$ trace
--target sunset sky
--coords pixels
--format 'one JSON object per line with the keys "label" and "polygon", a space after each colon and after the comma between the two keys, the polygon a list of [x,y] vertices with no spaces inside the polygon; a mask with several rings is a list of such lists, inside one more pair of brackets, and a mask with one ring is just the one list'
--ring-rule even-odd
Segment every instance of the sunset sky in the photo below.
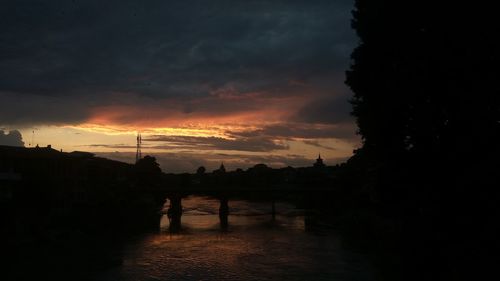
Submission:
{"label": "sunset sky", "polygon": [[350,27],[352,0],[330,1],[159,1],[50,1],[20,0],[3,2],[0,11],[0,138],[0,144],[12,144],[19,130],[25,146],[48,145],[66,151],[90,151],[106,157],[130,162],[134,162],[136,134],[141,131],[143,138],[143,153],[157,157],[164,172],[193,172],[200,164],[214,170],[222,161],[230,169],[245,168],[261,162],[275,167],[311,165],[320,152],[328,165],[344,161],[360,143],[355,124],[349,114],[351,93],[343,83],[350,61],[349,56],[358,41]]}

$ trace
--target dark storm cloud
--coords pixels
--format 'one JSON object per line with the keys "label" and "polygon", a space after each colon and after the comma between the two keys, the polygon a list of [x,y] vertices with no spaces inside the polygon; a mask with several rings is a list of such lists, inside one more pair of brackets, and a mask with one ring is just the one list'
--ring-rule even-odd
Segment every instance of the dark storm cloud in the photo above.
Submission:
{"label": "dark storm cloud", "polygon": [[0,145],[17,146],[24,146],[24,142],[23,142],[21,133],[20,132],[16,130],[12,130],[8,132],[3,132],[5,131],[0,129]]}
{"label": "dark storm cloud", "polygon": [[348,100],[342,97],[343,98],[329,98],[316,100],[306,105],[299,110],[295,115],[294,120],[301,122],[314,123],[325,124],[329,124],[352,123],[353,119],[350,114],[351,108]]}
{"label": "dark storm cloud", "polygon": [[[41,123],[75,123],[86,119],[95,103],[121,103],[108,94],[114,92],[125,92],[151,98],[145,104],[152,104],[155,100],[165,98],[191,99],[208,96],[213,91],[231,85],[240,93],[263,91],[268,95],[293,95],[302,84],[312,85],[315,91],[328,92],[332,83],[342,84],[344,71],[349,63],[348,57],[355,40],[349,25],[352,0],[332,1],[135,1],[128,0],[100,1],[35,1],[3,1],[0,11],[0,90],[3,107],[0,114],[0,123],[36,122]],[[45,111],[23,103],[28,99],[34,99],[41,102]],[[81,102],[88,95],[93,95],[94,103]],[[336,93],[343,96],[348,93],[344,86]],[[21,119],[15,112],[18,108],[23,111]],[[44,100],[53,97],[54,102]],[[308,116],[314,121],[316,116]]]}
{"label": "dark storm cloud", "polygon": [[66,124],[80,121],[85,119],[90,116],[88,110],[92,104],[96,104],[96,101],[89,101],[88,97],[83,96],[72,99],[68,99],[63,97],[53,96],[43,96],[30,94],[4,93],[0,92],[0,124],[5,125],[18,125],[18,127],[30,124],[40,124],[42,120],[49,124]]}

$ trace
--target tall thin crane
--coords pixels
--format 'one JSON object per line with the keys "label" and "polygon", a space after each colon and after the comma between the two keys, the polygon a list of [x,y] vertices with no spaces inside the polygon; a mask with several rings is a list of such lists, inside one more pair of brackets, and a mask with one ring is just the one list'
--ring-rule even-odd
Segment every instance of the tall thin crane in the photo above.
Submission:
{"label": "tall thin crane", "polygon": [[141,147],[142,145],[142,137],[140,132],[138,132],[137,135],[137,143],[136,160],[136,164],[142,157]]}

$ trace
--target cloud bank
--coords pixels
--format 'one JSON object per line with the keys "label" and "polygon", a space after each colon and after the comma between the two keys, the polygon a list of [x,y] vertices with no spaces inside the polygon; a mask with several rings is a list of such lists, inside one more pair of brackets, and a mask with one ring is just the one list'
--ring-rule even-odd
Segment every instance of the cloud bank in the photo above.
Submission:
{"label": "cloud bank", "polygon": [[3,131],[5,130],[0,130],[0,145],[15,146],[19,146],[23,147],[24,143],[22,139],[22,136],[20,132],[16,130],[12,130],[8,132]]}

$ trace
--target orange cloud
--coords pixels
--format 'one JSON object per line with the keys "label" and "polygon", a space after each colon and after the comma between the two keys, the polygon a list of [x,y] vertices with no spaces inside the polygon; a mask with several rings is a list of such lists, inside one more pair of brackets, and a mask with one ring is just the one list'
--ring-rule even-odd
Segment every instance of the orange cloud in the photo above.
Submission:
{"label": "orange cloud", "polygon": [[305,97],[264,97],[257,93],[249,93],[242,95],[238,95],[233,91],[215,93],[211,96],[183,101],[175,100],[163,100],[155,103],[108,105],[91,108],[89,119],[77,127],[106,127],[116,131],[122,131],[153,130],[159,128],[184,127],[234,126],[264,124],[287,120],[305,101]]}

